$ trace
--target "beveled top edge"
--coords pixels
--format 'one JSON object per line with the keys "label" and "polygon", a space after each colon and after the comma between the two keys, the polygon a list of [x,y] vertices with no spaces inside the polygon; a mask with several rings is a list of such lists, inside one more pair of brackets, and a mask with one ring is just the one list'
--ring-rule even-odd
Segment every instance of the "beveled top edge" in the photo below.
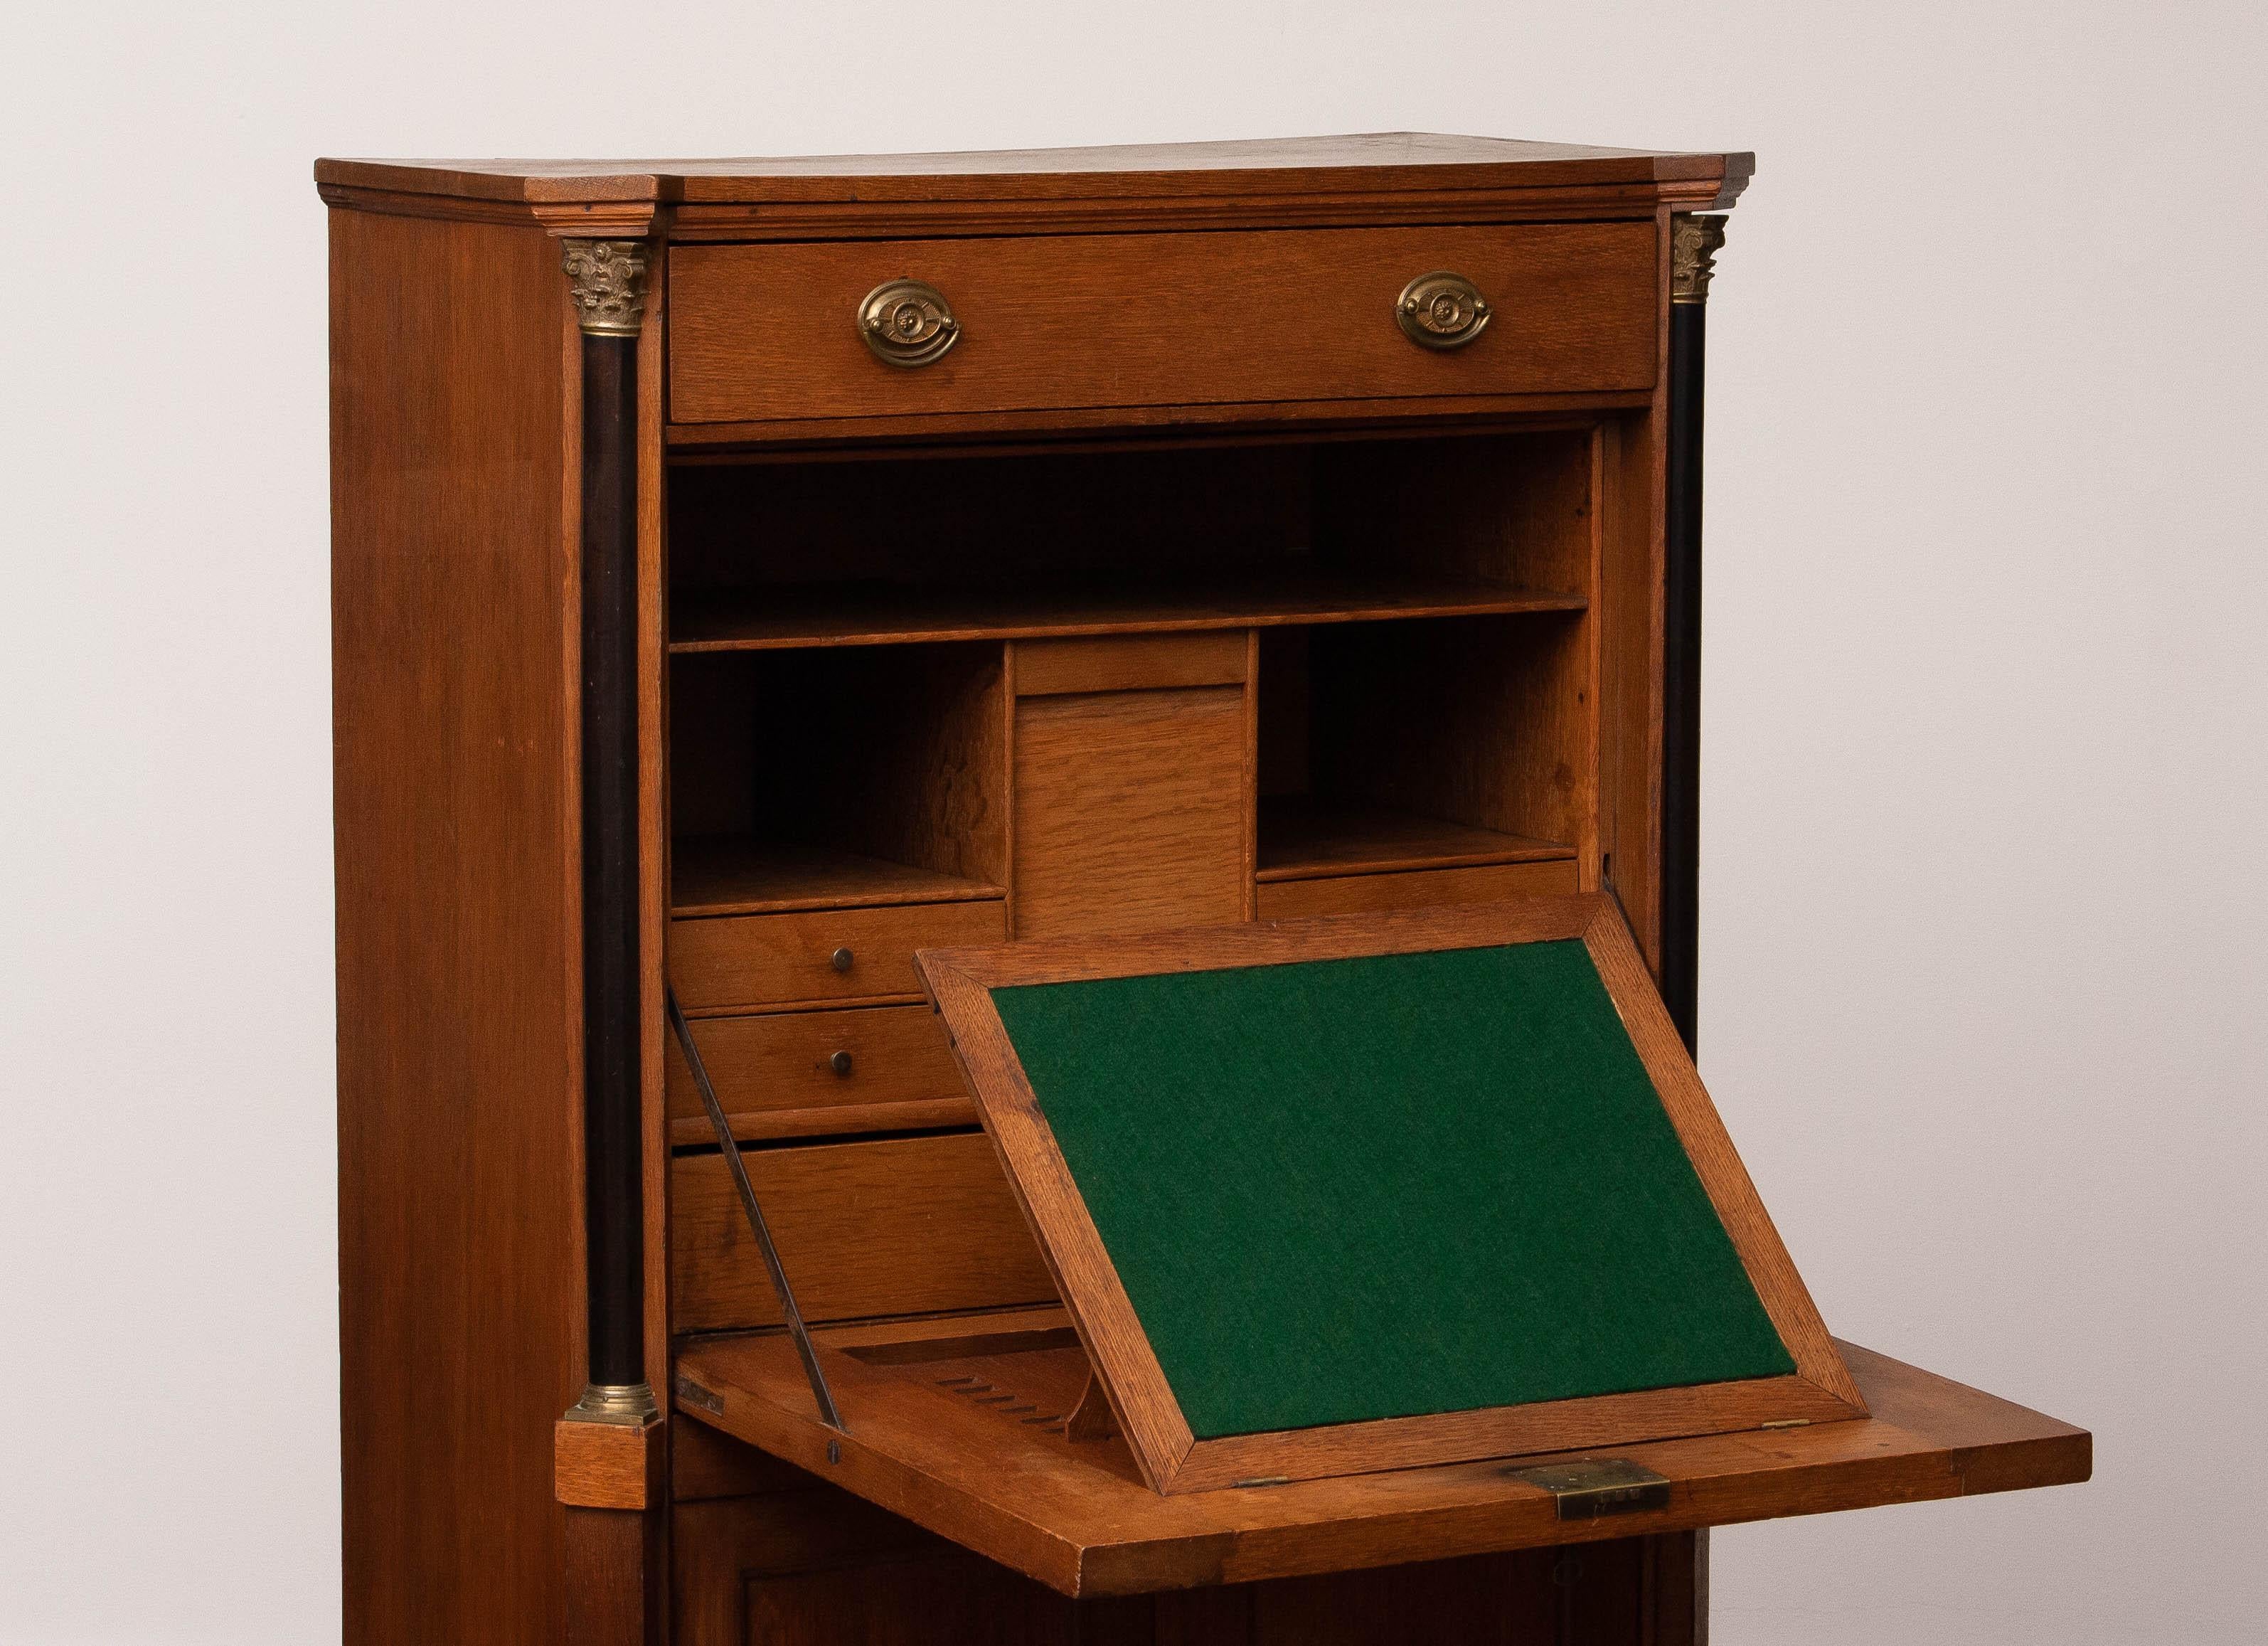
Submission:
{"label": "beveled top edge", "polygon": [[1071,199],[1220,193],[1226,188],[1261,194],[1354,189],[1488,188],[1723,179],[1719,204],[1729,204],[1753,169],[1752,154],[1658,151],[1427,133],[1381,133],[1300,138],[984,151],[674,160],[318,159],[313,171],[317,183],[535,204],[650,202],[659,203],[986,199]]}

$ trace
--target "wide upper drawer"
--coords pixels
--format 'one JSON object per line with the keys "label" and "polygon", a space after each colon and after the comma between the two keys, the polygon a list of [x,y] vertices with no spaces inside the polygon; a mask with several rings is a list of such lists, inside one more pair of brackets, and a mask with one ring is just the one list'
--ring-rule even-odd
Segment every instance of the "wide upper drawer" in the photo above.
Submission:
{"label": "wide upper drawer", "polygon": [[[1650,221],[1580,224],[680,247],[669,254],[671,420],[687,424],[1027,411],[1035,410],[1646,390],[1655,380],[1658,348],[1656,232]],[[881,360],[861,337],[859,314],[868,293],[895,280],[921,281],[943,295],[958,333],[950,349],[924,365],[902,366]],[[1396,303],[1413,279],[1439,270],[1464,277],[1489,306],[1486,325],[1465,345],[1444,350],[1414,343],[1396,320]]]}

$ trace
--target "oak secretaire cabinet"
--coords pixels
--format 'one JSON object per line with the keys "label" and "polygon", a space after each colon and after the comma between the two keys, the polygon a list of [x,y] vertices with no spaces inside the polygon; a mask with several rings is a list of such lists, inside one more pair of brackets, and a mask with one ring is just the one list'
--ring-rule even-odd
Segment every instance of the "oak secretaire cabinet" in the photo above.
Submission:
{"label": "oak secretaire cabinet", "polygon": [[330,221],[346,1621],[350,1642],[1692,1642],[1703,1638],[1711,1524],[2084,1479],[2084,1432],[1817,1333],[1813,1417],[1692,1425],[1606,1450],[1341,1467],[1295,1436],[1300,1468],[1221,1485],[1182,1465],[1086,1357],[1093,1326],[1032,1204],[1045,1149],[1007,1175],[914,957],[1036,940],[1141,946],[1145,933],[1430,910],[1428,931],[1561,923],[1631,960],[1616,997],[1656,1063],[1693,1037],[1702,345],[1711,259],[1749,158],[1395,136],[1140,150],[681,164],[320,162]]}

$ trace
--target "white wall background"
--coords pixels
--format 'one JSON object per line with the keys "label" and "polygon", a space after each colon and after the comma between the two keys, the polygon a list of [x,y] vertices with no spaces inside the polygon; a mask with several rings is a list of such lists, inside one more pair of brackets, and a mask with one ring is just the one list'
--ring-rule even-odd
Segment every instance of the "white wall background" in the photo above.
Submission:
{"label": "white wall background", "polygon": [[308,165],[328,154],[737,154],[1139,141],[1405,128],[1759,152],[1712,305],[1703,1067],[1835,1329],[2098,1429],[2098,1479],[2084,1487],[1728,1530],[1717,1537],[1720,1642],[2259,1641],[2267,1608],[2262,1166],[2268,1162],[2268,889],[2259,836],[2268,801],[2268,520],[2262,10],[2250,4],[941,4],[905,43],[867,7],[771,4],[233,4],[26,8],[8,27],[0,616],[0,1346],[11,1434],[0,1450],[0,1642],[312,1642],[337,1635],[322,213]]}

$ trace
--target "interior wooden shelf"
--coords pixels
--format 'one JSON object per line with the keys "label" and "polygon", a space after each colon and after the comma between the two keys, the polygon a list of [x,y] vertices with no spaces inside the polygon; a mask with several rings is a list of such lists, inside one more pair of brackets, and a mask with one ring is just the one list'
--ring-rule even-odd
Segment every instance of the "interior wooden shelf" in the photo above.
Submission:
{"label": "interior wooden shelf", "polygon": [[766,591],[681,591],[672,605],[669,650],[678,653],[1167,631],[1583,609],[1584,596],[1469,581],[1418,579],[1305,567],[1273,575],[1210,582],[924,587],[893,585],[784,586]]}
{"label": "interior wooden shelf", "polygon": [[1576,854],[1572,845],[1513,835],[1395,809],[1337,804],[1302,795],[1263,798],[1261,805],[1256,879],[1272,882],[1403,870],[1568,860]]}
{"label": "interior wooden shelf", "polygon": [[1308,1574],[2085,1480],[2091,1472],[2091,1438],[2081,1429],[1853,1345],[1839,1346],[1873,1413],[1866,1419],[1626,1445],[1608,1453],[1664,1477],[1659,1506],[1562,1519],[1560,1500],[1516,1471],[1571,1458],[1558,1454],[1164,1495],[1147,1488],[1123,1441],[1071,1442],[1062,1423],[1086,1384],[1086,1359],[1060,1309],[820,1331],[817,1353],[848,1432],[821,1424],[791,1340],[776,1333],[694,1340],[677,1357],[677,1409],[1070,1595],[1112,1595]]}
{"label": "interior wooden shelf", "polygon": [[1005,896],[1002,887],[889,860],[829,848],[799,845],[742,837],[679,839],[672,850],[672,914],[681,917],[777,912],[799,910],[993,899]]}

